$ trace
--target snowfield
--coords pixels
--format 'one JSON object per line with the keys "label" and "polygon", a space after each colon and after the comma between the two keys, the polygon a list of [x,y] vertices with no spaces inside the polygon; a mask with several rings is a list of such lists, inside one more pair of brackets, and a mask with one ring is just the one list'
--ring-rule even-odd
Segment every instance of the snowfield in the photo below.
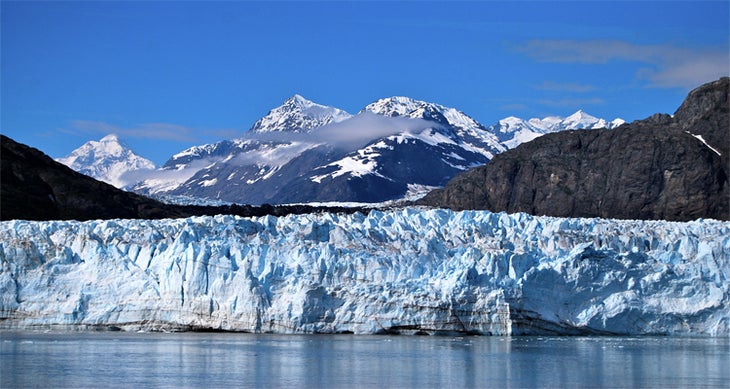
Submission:
{"label": "snowfield", "polygon": [[395,211],[374,211],[367,215],[317,214],[254,218],[223,216],[168,220],[124,220],[81,222],[41,222],[13,221],[0,223],[0,328],[50,328],[148,330],[180,330],[213,329],[255,332],[296,333],[399,333],[512,335],[529,334],[645,334],[730,336],[730,223],[708,220],[683,223],[556,218],[474,211],[422,210],[409,208]]}

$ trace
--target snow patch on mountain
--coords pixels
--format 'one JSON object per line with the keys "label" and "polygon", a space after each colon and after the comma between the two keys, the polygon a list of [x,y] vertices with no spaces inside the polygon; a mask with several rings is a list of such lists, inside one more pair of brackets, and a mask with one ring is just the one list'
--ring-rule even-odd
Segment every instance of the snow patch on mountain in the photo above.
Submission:
{"label": "snow patch on mountain", "polygon": [[688,131],[684,131],[688,134],[692,136],[697,139],[716,154],[719,156],[723,155],[716,149],[708,144],[702,136],[703,135],[695,135]]}
{"label": "snow patch on mountain", "polygon": [[361,177],[369,174],[388,179],[376,171],[378,164],[376,159],[380,156],[379,149],[389,147],[383,142],[379,142],[356,151],[351,155],[345,157],[316,169],[326,169],[330,167],[336,167],[336,170],[326,174],[312,176],[310,180],[319,184],[326,178],[333,179],[347,174],[351,177]]}
{"label": "snow patch on mountain", "polygon": [[439,187],[431,186],[413,183],[407,185],[408,190],[407,190],[406,194],[402,200],[405,201],[415,201],[423,197],[431,191]]}
{"label": "snow patch on mountain", "polygon": [[156,169],[153,162],[136,154],[114,134],[110,134],[98,141],[90,141],[75,150],[65,157],[55,160],[78,172],[120,188],[132,183],[127,176],[131,171],[146,170]]}
{"label": "snow patch on mountain", "polygon": [[594,219],[570,219],[472,211],[404,209],[366,214],[316,214],[253,218],[223,216],[168,220],[55,221],[51,222],[8,221],[0,223],[0,328],[118,328],[129,330],[216,329],[262,333],[397,333],[513,335],[526,334],[586,334],[730,336],[730,223],[706,220],[683,223]]}

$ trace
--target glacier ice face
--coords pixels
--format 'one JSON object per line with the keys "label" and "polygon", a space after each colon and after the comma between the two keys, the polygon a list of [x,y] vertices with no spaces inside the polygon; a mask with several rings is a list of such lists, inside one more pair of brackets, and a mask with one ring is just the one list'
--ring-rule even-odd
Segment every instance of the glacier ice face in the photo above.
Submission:
{"label": "glacier ice face", "polygon": [[556,218],[474,211],[423,210],[409,208],[391,211],[373,211],[367,215],[317,214],[254,218],[223,216],[151,221],[135,220],[39,222],[13,221],[0,223],[0,328],[117,327],[128,330],[222,329],[236,331],[291,333],[464,333],[501,335],[536,334],[607,334],[730,335],[730,223],[706,220],[683,223]]}

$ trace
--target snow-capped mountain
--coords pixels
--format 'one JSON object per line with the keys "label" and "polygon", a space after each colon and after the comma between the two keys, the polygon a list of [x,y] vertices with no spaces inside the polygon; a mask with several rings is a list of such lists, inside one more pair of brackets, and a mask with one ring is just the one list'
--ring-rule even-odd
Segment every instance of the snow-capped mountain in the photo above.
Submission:
{"label": "snow-capped mountain", "polygon": [[466,148],[471,147],[473,151],[480,152],[489,159],[493,157],[495,152],[501,152],[505,150],[504,146],[500,144],[497,137],[480,123],[458,110],[437,104],[420,101],[400,96],[382,99],[370,104],[363,109],[364,112],[370,112],[380,115],[394,117],[408,117],[433,121],[453,130],[453,133],[441,132],[447,136],[458,138]]}
{"label": "snow-capped mountain", "polygon": [[135,186],[135,191],[204,197],[242,203],[273,203],[331,201],[349,201],[376,202],[403,197],[416,187],[426,188],[442,185],[457,173],[487,162],[496,154],[505,150],[496,137],[476,121],[455,109],[402,97],[394,97],[377,101],[353,116],[341,110],[316,104],[296,95],[255,123],[249,132],[239,139],[191,148],[172,157],[161,169],[159,177],[151,178]]}
{"label": "snow-capped mountain", "polygon": [[598,219],[572,219],[474,211],[423,210],[405,209],[396,211],[344,214],[313,214],[279,217],[243,218],[231,216],[197,217],[187,219],[31,222],[18,220],[0,223],[0,328],[35,329],[39,328],[153,330],[224,330],[263,333],[356,333],[521,335],[525,334],[590,335],[730,336],[730,285],[728,261],[730,254],[730,222],[700,220],[687,223]]}
{"label": "snow-capped mountain", "polygon": [[293,159],[310,149],[316,148],[321,144],[313,138],[307,136],[313,129],[347,120],[353,115],[341,110],[317,104],[305,99],[299,95],[294,95],[255,123],[245,135],[237,139],[192,147],[173,156],[157,172],[133,187],[134,191],[149,194],[179,195],[247,203],[260,203],[269,197],[259,187]]}
{"label": "snow-capped mountain", "polygon": [[473,119],[453,108],[399,96],[379,100],[365,107],[358,115],[365,116],[372,114],[377,115],[385,125],[393,128],[395,133],[375,139],[365,146],[347,154],[341,158],[316,169],[309,180],[316,183],[341,181],[341,186],[358,183],[374,188],[381,188],[382,193],[360,194],[359,201],[379,201],[401,197],[406,193],[409,185],[431,187],[442,185],[457,173],[487,162],[496,154],[505,150],[494,135]]}
{"label": "snow-capped mountain", "polygon": [[67,156],[55,160],[81,173],[120,188],[132,183],[125,175],[130,172],[142,169],[156,169],[153,162],[136,154],[114,134],[110,134],[98,141],[90,141],[75,150]]}
{"label": "snow-capped mountain", "polygon": [[526,120],[511,116],[503,119],[488,128],[489,132],[496,134],[500,142],[505,146],[510,149],[515,147],[522,143],[527,142],[547,133],[556,132],[566,130],[607,128],[608,129],[615,128],[625,123],[624,119],[617,118],[611,121],[597,118],[580,110],[575,113],[567,117],[551,116],[541,119],[537,118]]}
{"label": "snow-capped mountain", "polygon": [[493,126],[486,127],[457,109],[401,96],[380,99],[368,105],[355,116],[337,108],[316,104],[299,95],[295,95],[260,119],[240,138],[191,148],[175,155],[160,169],[132,187],[134,191],[149,194],[194,197],[240,203],[290,203],[335,201],[358,202],[379,202],[411,196],[413,188],[432,188],[442,186],[458,173],[488,162],[497,154],[517,144],[545,133],[567,129],[608,127],[616,125],[623,121],[607,122],[580,111],[566,118],[554,117],[525,120],[510,117]]}

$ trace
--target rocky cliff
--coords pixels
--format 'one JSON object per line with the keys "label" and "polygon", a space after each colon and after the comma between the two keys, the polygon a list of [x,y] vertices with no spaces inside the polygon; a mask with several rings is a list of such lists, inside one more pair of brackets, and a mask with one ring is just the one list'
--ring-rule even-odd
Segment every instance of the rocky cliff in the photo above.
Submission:
{"label": "rocky cliff", "polygon": [[486,209],[494,211],[523,212],[538,215],[640,219],[688,220],[700,218],[730,219],[730,192],[728,181],[730,146],[730,113],[729,100],[730,78],[725,77],[692,90],[673,116],[660,114],[612,129],[565,131],[546,135],[496,156],[489,164],[471,170],[455,177],[443,189],[432,191],[419,204],[457,209]]}
{"label": "rocky cliff", "polygon": [[38,220],[71,219],[84,220],[110,218],[126,218],[183,216],[183,214],[172,212],[172,208],[153,200],[117,189],[111,185],[98,181],[79,173],[55,161],[38,150],[16,142],[6,136],[0,136],[2,168],[0,192],[0,220],[19,219]]}

